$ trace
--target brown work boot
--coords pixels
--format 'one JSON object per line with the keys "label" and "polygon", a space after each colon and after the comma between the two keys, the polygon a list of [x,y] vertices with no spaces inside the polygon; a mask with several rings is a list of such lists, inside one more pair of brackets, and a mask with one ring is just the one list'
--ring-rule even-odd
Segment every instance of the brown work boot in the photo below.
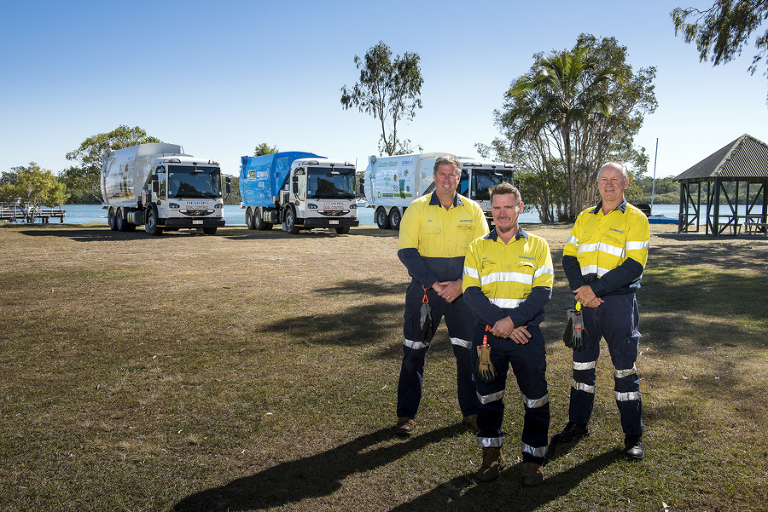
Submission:
{"label": "brown work boot", "polygon": [[403,437],[410,437],[412,434],[415,427],[415,421],[413,418],[405,417],[398,417],[397,423],[395,427],[395,431],[396,435]]}
{"label": "brown work boot", "polygon": [[534,463],[523,463],[521,482],[524,487],[533,487],[541,485],[544,478],[542,465]]}
{"label": "brown work boot", "polygon": [[483,463],[476,476],[480,482],[491,482],[495,480],[505,465],[504,458],[500,448],[483,448]]}
{"label": "brown work boot", "polygon": [[473,415],[464,416],[461,424],[468,426],[476,433],[478,432],[477,418],[477,414]]}

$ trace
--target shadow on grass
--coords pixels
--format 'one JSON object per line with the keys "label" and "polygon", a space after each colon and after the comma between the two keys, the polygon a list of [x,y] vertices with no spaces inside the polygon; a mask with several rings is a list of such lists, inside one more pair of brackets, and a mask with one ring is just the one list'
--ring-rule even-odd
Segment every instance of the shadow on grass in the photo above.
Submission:
{"label": "shadow on grass", "polygon": [[619,450],[613,450],[593,458],[561,473],[545,478],[544,483],[539,487],[532,489],[522,487],[518,480],[521,472],[522,464],[518,464],[503,471],[497,480],[491,483],[474,485],[474,479],[469,475],[460,476],[442,484],[431,491],[411,501],[391,509],[390,512],[433,511],[443,512],[456,510],[461,511],[515,510],[517,512],[533,511],[568,494],[590,475],[597,473],[621,459]]}
{"label": "shadow on grass", "polygon": [[175,505],[173,510],[180,512],[206,512],[268,509],[311,498],[330,495],[341,488],[343,480],[352,474],[374,470],[398,460],[406,455],[447,438],[461,434],[466,430],[458,424],[429,432],[412,438],[406,442],[399,442],[379,448],[371,448],[380,443],[391,441],[395,434],[390,426],[360,437],[331,450],[308,457],[279,464],[255,474],[235,480],[222,487],[205,490],[184,498]]}
{"label": "shadow on grass", "polygon": [[381,238],[397,238],[400,233],[396,230],[381,230],[375,227],[365,226],[352,228],[347,235],[337,234],[333,229],[319,228],[308,230],[302,230],[295,235],[282,231],[278,225],[271,230],[258,231],[256,230],[249,230],[244,225],[238,229],[233,228],[220,234],[232,239],[265,240],[294,239],[303,237],[311,239],[343,237],[356,237],[361,236]]}

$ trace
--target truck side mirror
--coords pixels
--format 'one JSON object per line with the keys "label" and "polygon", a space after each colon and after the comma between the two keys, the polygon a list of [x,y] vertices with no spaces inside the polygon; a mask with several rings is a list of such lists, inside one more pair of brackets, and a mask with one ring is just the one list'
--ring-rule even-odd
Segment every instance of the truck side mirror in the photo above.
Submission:
{"label": "truck side mirror", "polygon": [[159,182],[156,175],[152,177],[152,190],[155,195],[159,194]]}
{"label": "truck side mirror", "polygon": [[228,175],[226,178],[225,190],[227,194],[231,193],[231,179]]}
{"label": "truck side mirror", "polygon": [[297,195],[299,191],[298,188],[298,177],[296,176],[294,176],[292,182],[293,188],[293,194],[296,195]]}

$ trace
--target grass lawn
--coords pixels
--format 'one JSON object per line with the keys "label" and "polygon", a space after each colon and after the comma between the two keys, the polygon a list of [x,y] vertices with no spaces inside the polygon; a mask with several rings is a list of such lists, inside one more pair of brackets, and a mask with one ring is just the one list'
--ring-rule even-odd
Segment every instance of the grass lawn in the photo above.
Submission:
{"label": "grass lawn", "polygon": [[[623,436],[613,395],[612,369],[605,345],[600,361],[591,436],[565,450],[553,450],[542,487],[527,490],[519,485],[522,406],[513,378],[508,381],[505,422],[507,467],[496,482],[481,485],[473,479],[482,459],[473,434],[460,425],[453,356],[444,326],[438,331],[427,361],[424,396],[414,437],[404,441],[392,435],[402,340],[402,307],[408,275],[396,255],[397,233],[363,226],[342,237],[321,229],[292,236],[278,230],[259,232],[240,227],[220,229],[216,237],[180,232],[153,238],[143,233],[114,233],[103,225],[4,225],[0,225],[0,461],[0,511],[339,511],[377,510],[398,511],[749,511],[768,510],[768,300],[768,239],[676,235],[674,226],[652,226],[650,258],[638,298],[641,310],[641,353],[638,363],[644,407],[646,460],[633,464],[622,459]],[[543,328],[548,344],[548,378],[552,412],[551,436],[566,424],[571,367],[570,352],[560,340],[571,295],[559,262],[570,225],[529,225],[527,229],[548,239],[556,266],[556,285]]]}

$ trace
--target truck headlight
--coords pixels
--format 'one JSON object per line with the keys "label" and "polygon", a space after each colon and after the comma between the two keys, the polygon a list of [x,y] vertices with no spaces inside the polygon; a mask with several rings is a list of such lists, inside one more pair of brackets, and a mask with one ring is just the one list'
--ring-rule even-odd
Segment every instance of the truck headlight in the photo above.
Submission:
{"label": "truck headlight", "polygon": [[175,203],[168,203],[169,208],[174,209],[180,209],[180,205]]}
{"label": "truck headlight", "polygon": [[214,205],[215,210],[216,209],[220,209],[223,208],[223,205],[218,203]]}
{"label": "truck headlight", "polygon": [[357,205],[353,203],[351,204],[350,204],[349,208],[350,210],[358,208],[357,207]]}
{"label": "truck headlight", "polygon": [[318,205],[317,204],[309,203],[307,205],[308,210],[309,209],[317,210],[318,209]]}

